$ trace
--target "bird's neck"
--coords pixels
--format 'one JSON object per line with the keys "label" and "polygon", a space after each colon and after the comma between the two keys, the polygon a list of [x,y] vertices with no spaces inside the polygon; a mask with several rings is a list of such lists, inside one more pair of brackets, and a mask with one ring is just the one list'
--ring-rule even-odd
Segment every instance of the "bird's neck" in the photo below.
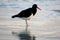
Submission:
{"label": "bird's neck", "polygon": [[32,8],[33,14],[34,16],[36,14],[37,10],[36,8]]}

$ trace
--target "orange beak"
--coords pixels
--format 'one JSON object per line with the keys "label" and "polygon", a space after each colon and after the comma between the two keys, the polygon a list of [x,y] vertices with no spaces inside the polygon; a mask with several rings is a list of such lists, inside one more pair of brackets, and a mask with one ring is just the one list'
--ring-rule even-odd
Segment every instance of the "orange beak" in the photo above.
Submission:
{"label": "orange beak", "polygon": [[41,10],[41,8],[37,7],[37,9]]}

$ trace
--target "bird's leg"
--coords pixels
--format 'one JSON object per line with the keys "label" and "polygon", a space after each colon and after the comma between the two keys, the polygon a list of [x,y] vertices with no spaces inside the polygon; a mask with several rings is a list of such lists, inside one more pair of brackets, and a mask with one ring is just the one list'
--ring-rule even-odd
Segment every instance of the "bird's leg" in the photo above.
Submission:
{"label": "bird's leg", "polygon": [[26,32],[28,29],[28,24],[27,20],[25,20],[26,22]]}

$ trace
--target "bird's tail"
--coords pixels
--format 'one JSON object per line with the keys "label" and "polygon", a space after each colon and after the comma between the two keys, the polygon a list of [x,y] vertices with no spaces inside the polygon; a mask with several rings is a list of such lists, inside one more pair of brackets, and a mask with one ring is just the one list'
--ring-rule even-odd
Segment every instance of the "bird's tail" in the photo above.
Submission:
{"label": "bird's tail", "polygon": [[12,18],[14,18],[18,16],[19,15],[13,15]]}

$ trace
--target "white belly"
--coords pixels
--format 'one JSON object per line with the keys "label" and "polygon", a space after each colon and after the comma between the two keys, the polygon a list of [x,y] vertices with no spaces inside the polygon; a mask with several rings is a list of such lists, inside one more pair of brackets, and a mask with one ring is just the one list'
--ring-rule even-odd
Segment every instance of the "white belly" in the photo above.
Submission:
{"label": "white belly", "polygon": [[24,20],[28,20],[32,19],[33,15],[32,13],[32,15],[26,18],[25,17],[21,18]]}

